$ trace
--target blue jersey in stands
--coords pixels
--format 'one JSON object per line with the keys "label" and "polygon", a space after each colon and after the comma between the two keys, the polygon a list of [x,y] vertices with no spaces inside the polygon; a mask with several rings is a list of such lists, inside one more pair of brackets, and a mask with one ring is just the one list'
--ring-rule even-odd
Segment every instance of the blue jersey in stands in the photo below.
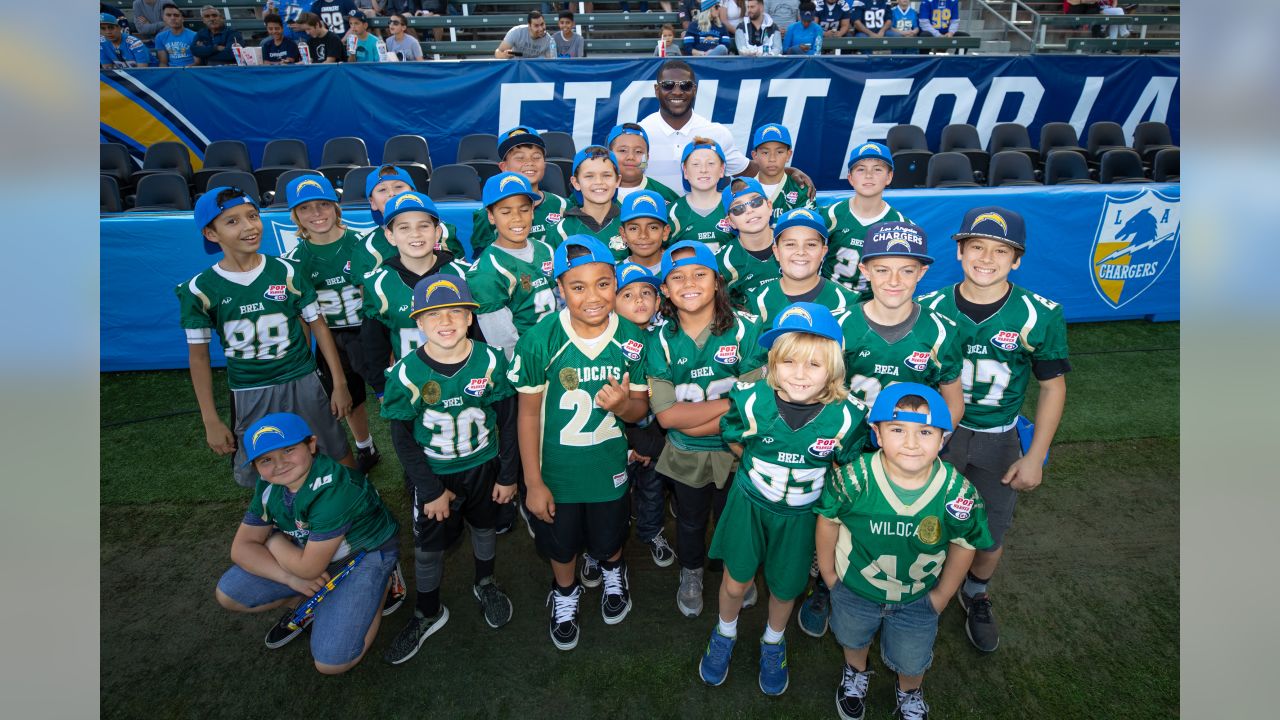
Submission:
{"label": "blue jersey in stands", "polygon": [[847,0],[815,0],[815,16],[824,31],[838,31],[842,21],[849,20],[851,25],[851,8]]}
{"label": "blue jersey in stands", "polygon": [[346,17],[349,13],[357,9],[351,0],[314,0],[309,11],[319,16],[327,30],[341,36],[345,35],[348,29]]}
{"label": "blue jersey in stands", "polygon": [[126,33],[122,33],[120,46],[116,47],[106,38],[100,35],[100,65],[119,68],[139,66],[146,67],[151,65],[151,57],[149,49],[137,38]]}
{"label": "blue jersey in stands", "polygon": [[294,41],[285,36],[278,45],[269,37],[261,41],[262,61],[272,63],[283,63],[286,59],[290,59],[294,62],[300,62],[299,48]]}
{"label": "blue jersey in stands", "polygon": [[700,31],[695,20],[686,29],[683,38],[683,53],[689,55],[694,50],[705,52],[719,46],[727,48],[732,44],[733,38],[722,26],[712,23],[706,32]]}
{"label": "blue jersey in stands", "polygon": [[167,55],[167,64],[171,67],[184,67],[193,65],[195,61],[192,51],[192,46],[196,39],[196,32],[185,27],[180,34],[175,34],[167,28],[158,33],[155,37],[155,44],[157,52],[163,50]]}
{"label": "blue jersey in stands", "polygon": [[917,29],[918,23],[918,15],[915,9],[911,8],[909,4],[905,11],[895,5],[892,10],[892,26],[894,30],[901,32],[908,32]]}
{"label": "blue jersey in stands", "polygon": [[278,5],[278,12],[285,25],[284,32],[285,37],[296,42],[300,40],[305,40],[308,36],[304,30],[295,31],[290,29],[289,24],[297,22],[297,18],[304,12],[309,12],[311,3],[300,0],[289,0]]}
{"label": "blue jersey in stands", "polygon": [[919,21],[921,30],[933,35],[949,33],[959,29],[959,0],[922,0],[919,7]]}

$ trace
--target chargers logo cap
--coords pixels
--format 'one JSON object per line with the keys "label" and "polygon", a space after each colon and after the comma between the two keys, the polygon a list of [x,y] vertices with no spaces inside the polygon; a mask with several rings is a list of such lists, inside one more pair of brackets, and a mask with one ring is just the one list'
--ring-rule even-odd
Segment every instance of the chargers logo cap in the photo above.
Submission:
{"label": "chargers logo cap", "polygon": [[428,310],[447,307],[466,307],[474,309],[479,307],[472,296],[466,281],[459,277],[434,275],[422,279],[415,285],[410,314],[411,318]]}
{"label": "chargers logo cap", "polygon": [[788,229],[800,227],[808,228],[818,233],[825,243],[828,239],[828,228],[819,214],[812,210],[803,207],[790,210],[778,217],[774,227],[774,242],[777,243],[783,233]]}
{"label": "chargers logo cap", "polygon": [[535,203],[542,199],[540,195],[533,190],[528,180],[523,175],[512,172],[503,172],[491,177],[485,182],[482,197],[482,203],[486,208],[506,198],[522,195],[527,197]]}
{"label": "chargers logo cap", "polygon": [[961,223],[961,230],[951,236],[957,241],[973,237],[986,238],[1002,242],[1021,250],[1025,250],[1026,234],[1024,218],[1019,213],[1002,207],[988,206],[970,209],[965,215]]}
{"label": "chargers logo cap", "polygon": [[427,196],[414,191],[408,191],[397,195],[388,201],[383,211],[383,224],[389,227],[395,217],[408,212],[424,212],[431,216],[438,222],[440,217],[434,202]]}
{"label": "chargers logo cap", "polygon": [[816,335],[837,342],[843,349],[843,334],[838,322],[832,315],[830,310],[822,305],[810,302],[798,302],[788,306],[775,318],[773,327],[761,334],[759,342],[762,347],[770,350],[779,337],[790,332],[802,332]]}
{"label": "chargers logo cap", "polygon": [[778,142],[790,148],[793,144],[790,132],[782,125],[775,123],[769,123],[757,129],[752,138],[751,146],[752,150],[767,142]]}
{"label": "chargers logo cap", "polygon": [[245,466],[250,465],[254,460],[271,451],[291,446],[304,441],[313,435],[309,427],[301,417],[292,413],[273,413],[265,416],[249,426],[244,435],[246,439],[245,447],[246,459]]}
{"label": "chargers logo cap", "polygon": [[913,258],[924,264],[932,264],[933,258],[928,254],[927,237],[923,229],[911,223],[903,222],[888,222],[874,225],[868,229],[861,257],[863,261],[876,257],[893,256]]}
{"label": "chargers logo cap", "polygon": [[892,155],[888,147],[880,143],[874,142],[868,142],[863,144],[851,152],[848,161],[848,169],[852,170],[853,166],[859,161],[865,159],[878,159],[888,164],[891,171],[894,166]]}

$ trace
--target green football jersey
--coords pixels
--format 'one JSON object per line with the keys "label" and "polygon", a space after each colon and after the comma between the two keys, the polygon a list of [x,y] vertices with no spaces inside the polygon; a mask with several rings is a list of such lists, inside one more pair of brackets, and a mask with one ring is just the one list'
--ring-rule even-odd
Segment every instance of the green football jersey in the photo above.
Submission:
{"label": "green football jersey", "polygon": [[758,259],[741,246],[736,236],[733,240],[722,245],[716,255],[721,275],[726,280],[726,286],[729,291],[731,304],[735,307],[753,312],[749,303],[749,295],[763,284],[780,276],[780,269],[771,249],[765,259]]}
{"label": "green football jersey", "polygon": [[439,373],[428,364],[418,351],[407,354],[386,372],[387,382],[381,410],[384,418],[415,422],[414,437],[423,448],[431,469],[438,474],[452,474],[478,466],[497,455],[496,412],[492,406],[515,393],[507,377],[508,368],[504,353],[483,343],[473,341],[472,350],[465,364],[453,377]]}
{"label": "green football jersey", "polygon": [[646,190],[658,193],[666,202],[669,205],[680,199],[681,195],[662,183],[648,176],[644,176],[642,183],[635,190]]}
{"label": "green football jersey", "polygon": [[[378,226],[360,236],[357,243],[352,250],[351,265],[353,278],[363,278],[370,277],[372,273],[391,257],[398,255],[398,250],[387,240],[384,227]],[[461,242],[457,237],[456,227],[446,221],[443,225],[439,243],[456,258],[466,258]]]}
{"label": "green football jersey", "polygon": [[671,203],[668,212],[670,231],[668,245],[685,240],[696,240],[709,246],[714,253],[728,244],[737,242],[737,236],[720,204],[706,216],[693,209],[687,195]]}
{"label": "green football jersey", "polygon": [[769,327],[774,317],[792,303],[802,301],[814,302],[830,309],[833,316],[838,316],[857,305],[857,296],[839,284],[821,277],[820,282],[815,295],[792,299],[783,292],[778,279],[771,279],[754,288],[748,293],[746,302],[747,310],[758,317],[762,327]]}
{"label": "green football jersey", "polygon": [[1000,310],[978,325],[957,309],[955,301],[956,285],[923,296],[918,300],[924,307],[952,320],[956,325],[963,359],[962,380],[965,402],[963,425],[976,429],[988,429],[1006,426],[1014,422],[1023,404],[1034,361],[1065,360],[1069,356],[1066,326],[1061,305],[1015,285]]}
{"label": "green football jersey", "polygon": [[333,556],[335,560],[341,560],[357,552],[375,550],[394,538],[398,529],[396,521],[365,474],[345,466],[325,455],[317,454],[314,459],[309,475],[296,493],[290,493],[284,486],[271,484],[259,477],[244,522],[256,526],[273,526],[292,538],[297,545],[304,546],[309,541],[320,542],[342,536],[343,540]]}
{"label": "green football jersey", "polygon": [[910,503],[905,503],[884,469],[882,451],[863,455],[835,469],[814,511],[840,523],[835,552],[836,571],[848,589],[875,603],[910,603],[931,590],[941,574],[950,543],[966,549],[986,549],[992,545],[984,503],[976,489],[949,464],[936,459],[929,482]]}
{"label": "green football jersey", "polygon": [[[561,220],[569,205],[567,199],[542,190],[543,199],[535,205],[533,219],[528,236],[529,241],[549,242],[548,234]],[[496,227],[488,221],[487,209],[482,207],[473,211],[473,225],[470,240],[472,251],[472,257],[478,257],[496,238]]]}
{"label": "green football jersey", "polygon": [[476,313],[483,314],[509,308],[512,314],[513,324],[518,334],[522,335],[557,308],[557,300],[552,286],[553,256],[554,251],[548,243],[532,241],[533,254],[531,262],[526,262],[494,244],[485,250],[472,266],[466,277],[474,299],[479,305]]}
{"label": "green football jersey", "polygon": [[[676,402],[698,402],[722,398],[735,386],[737,378],[766,364],[768,354],[758,342],[760,330],[753,318],[735,313],[734,325],[718,335],[710,335],[710,328],[703,332],[701,345],[670,321],[654,329],[649,341],[646,373],[651,383],[655,380],[665,381],[673,385]],[[667,437],[676,448],[691,451],[724,451],[728,448],[719,436],[691,437],[678,430],[668,430]]]}
{"label": "green football jersey", "polygon": [[774,512],[796,514],[809,511],[818,500],[827,476],[833,469],[832,463],[847,463],[861,452],[869,431],[865,419],[868,410],[859,400],[851,396],[843,402],[829,404],[799,429],[792,429],[779,414],[777,396],[767,382],[763,380],[752,383],[739,383],[729,394],[730,408],[721,421],[722,438],[727,443],[739,443],[744,447],[734,482],[742,486],[751,500]]}
{"label": "green football jersey", "polygon": [[[410,316],[414,288],[409,287],[394,267],[379,267],[367,281],[368,291],[366,305],[366,315],[384,325],[390,330],[392,353],[397,360],[408,356],[422,344],[422,336],[415,322]],[[466,269],[455,260],[440,268],[436,272],[461,278],[466,278]]]}
{"label": "green football jersey", "polygon": [[[564,240],[573,235],[580,234],[592,236],[604,243],[613,254],[616,262],[623,260],[630,255],[630,251],[621,235],[621,227],[620,214],[614,214],[607,224],[595,231],[579,216],[580,210],[575,208],[576,212],[568,212],[554,228],[554,232],[549,233],[552,245],[557,248]],[[615,208],[621,211],[615,203]]]}
{"label": "green football jersey", "polygon": [[359,242],[359,235],[349,227],[339,239],[329,244],[317,245],[299,237],[297,245],[284,257],[297,263],[316,292],[320,310],[330,328],[351,328],[360,326],[362,314],[362,289],[352,273],[352,251]]}
{"label": "green football jersey", "polygon": [[858,266],[867,229],[871,226],[883,222],[910,222],[902,213],[888,206],[881,216],[864,225],[852,212],[853,197],[827,207],[825,212],[829,236],[828,252],[824,261],[822,274],[856,292],[861,292],[866,284],[860,273]]}
{"label": "green football jersey", "polygon": [[773,211],[772,217],[776,221],[779,216],[789,210],[799,207],[816,208],[816,204],[808,198],[808,194],[803,185],[799,183],[789,175],[784,175],[784,182],[780,184],[770,199]]}
{"label": "green football jersey", "polygon": [[883,388],[895,382],[911,382],[923,384],[936,389],[939,385],[952,382],[961,376],[963,362],[956,324],[947,317],[922,308],[911,330],[896,342],[888,343],[868,324],[864,311],[864,303],[837,317],[843,331],[846,377],[850,391],[871,407]]}
{"label": "green football jersey", "polygon": [[175,288],[180,307],[180,320],[189,344],[208,344],[215,330],[224,348],[229,386],[233,389],[245,389],[284,384],[316,371],[316,362],[301,325],[320,317],[315,290],[301,276],[301,269],[290,261],[276,257],[264,256],[258,269],[244,273],[229,273],[213,266]]}
{"label": "green football jersey", "polygon": [[628,446],[621,419],[597,406],[594,395],[611,379],[621,382],[624,375],[629,373],[630,390],[643,391],[648,389],[645,372],[645,333],[629,321],[611,313],[607,329],[600,337],[585,341],[572,330],[568,309],[544,318],[518,340],[509,376],[518,393],[542,393],[541,434],[541,476],[557,502],[603,502],[617,499],[626,492]]}

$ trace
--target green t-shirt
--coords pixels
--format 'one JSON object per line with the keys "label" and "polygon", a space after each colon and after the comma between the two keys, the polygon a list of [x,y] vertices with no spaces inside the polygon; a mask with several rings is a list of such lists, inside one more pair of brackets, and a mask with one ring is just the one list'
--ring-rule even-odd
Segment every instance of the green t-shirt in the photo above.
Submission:
{"label": "green t-shirt", "polygon": [[[552,193],[542,191],[543,198],[534,206],[533,220],[528,236],[529,241],[549,242],[548,234],[561,219],[570,206],[566,199]],[[488,221],[487,209],[482,207],[473,211],[473,224],[470,242],[473,252],[472,257],[478,257],[496,238],[496,227]]]}
{"label": "green t-shirt", "polygon": [[935,388],[954,381],[961,376],[963,362],[956,324],[946,317],[922,308],[914,324],[907,334],[892,343],[888,342],[867,323],[863,304],[853,306],[852,310],[837,317],[844,335],[844,358],[849,389],[869,406],[873,405],[882,389],[895,382],[915,382]]}
{"label": "green t-shirt", "polygon": [[773,211],[772,217],[775,221],[786,211],[799,207],[816,208],[815,204],[810,200],[804,187],[789,175],[784,175],[784,182],[780,184],[770,199]]}
{"label": "green t-shirt", "polygon": [[780,268],[770,248],[764,259],[759,259],[742,247],[737,237],[731,241],[721,245],[716,255],[721,275],[725,279],[731,303],[734,307],[752,312],[748,299],[751,293],[766,282],[780,277]]}
{"label": "green t-shirt", "polygon": [[644,176],[642,183],[631,191],[647,190],[658,193],[666,202],[669,205],[678,200],[681,196],[673,190],[664,184],[648,176]]}
{"label": "green t-shirt", "polygon": [[573,331],[567,309],[542,319],[518,340],[509,376],[518,393],[542,393],[541,436],[541,476],[557,502],[604,502],[616,499],[626,492],[628,446],[621,419],[597,406],[594,396],[611,378],[619,382],[629,373],[630,391],[645,391],[648,387],[645,372],[645,333],[629,321],[612,314],[604,334],[587,341]]}
{"label": "green t-shirt", "polygon": [[[361,279],[370,277],[373,272],[390,258],[398,255],[398,250],[387,240],[384,227],[378,226],[359,236],[358,241],[352,249],[351,262],[351,274],[353,278]],[[442,226],[442,232],[439,243],[456,258],[466,258],[461,242],[457,238],[456,227],[446,221]]]}
{"label": "green t-shirt", "polygon": [[687,240],[694,240],[705,243],[715,252],[730,243],[736,243],[737,237],[721,205],[717,205],[709,214],[703,215],[692,208],[687,194],[671,204],[668,212],[670,229],[669,244]]}
{"label": "green t-shirt", "polygon": [[790,304],[801,301],[814,302],[830,309],[833,316],[838,316],[857,304],[857,299],[854,294],[840,285],[824,278],[820,278],[818,287],[803,298],[792,299],[783,292],[778,278],[767,280],[747,293],[746,310],[757,316],[762,327],[771,327],[772,319]]}
{"label": "green t-shirt", "polygon": [[532,242],[527,245],[533,247],[532,260],[527,262],[496,245],[490,245],[473,264],[466,278],[474,299],[478,303],[477,314],[487,314],[509,307],[517,334],[522,335],[540,320],[553,312],[558,305],[552,285],[553,257],[554,250],[548,243]]}
{"label": "green t-shirt", "polygon": [[883,465],[882,451],[867,453],[836,469],[814,509],[818,514],[840,523],[835,552],[836,571],[848,589],[875,603],[910,603],[931,590],[941,574],[950,543],[968,549],[986,549],[992,545],[984,503],[976,489],[948,463],[935,461],[932,476],[923,490],[909,504],[900,498]]}
{"label": "green t-shirt", "polygon": [[315,359],[303,331],[302,323],[312,321],[320,316],[315,290],[301,276],[301,269],[292,262],[278,257],[262,256],[263,262],[254,270],[243,273],[231,273],[215,265],[175,288],[180,308],[180,320],[189,344],[209,344],[216,330],[224,349],[229,385],[232,389],[248,389],[284,384],[316,371]]}
{"label": "green t-shirt", "polygon": [[555,227],[553,233],[549,233],[553,244],[556,248],[567,238],[576,234],[582,234],[592,236],[604,243],[613,254],[616,262],[626,259],[630,255],[630,251],[621,235],[620,208],[615,204],[615,212],[610,212],[612,216],[607,223],[598,230],[594,230],[581,216],[582,211],[576,208],[566,214]]}
{"label": "green t-shirt", "polygon": [[[422,341],[421,334],[410,314],[412,303],[413,289],[406,284],[395,267],[384,266],[377,269],[367,281],[366,312],[368,317],[385,325],[389,330],[393,357],[397,359],[406,357],[419,347]],[[454,261],[433,271],[439,274],[465,278],[467,272],[460,263]]]}
{"label": "green t-shirt", "polygon": [[866,284],[860,273],[858,266],[866,233],[870,226],[883,222],[909,222],[902,213],[886,205],[883,215],[864,225],[852,212],[853,198],[828,206],[825,212],[829,236],[827,253],[821,274],[856,292],[861,292]]}
{"label": "green t-shirt", "polygon": [[349,228],[333,243],[318,245],[299,237],[297,245],[284,257],[295,262],[316,292],[320,310],[330,328],[337,329],[359,327],[362,315],[362,289],[352,273],[352,251],[359,243],[359,237],[355,231]]}

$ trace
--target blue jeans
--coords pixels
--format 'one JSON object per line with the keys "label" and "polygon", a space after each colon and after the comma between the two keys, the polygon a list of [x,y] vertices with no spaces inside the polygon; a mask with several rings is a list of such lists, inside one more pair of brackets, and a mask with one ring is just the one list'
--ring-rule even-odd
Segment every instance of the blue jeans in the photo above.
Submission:
{"label": "blue jeans", "polygon": [[647,467],[635,461],[627,466],[628,477],[632,485],[632,493],[633,513],[636,518],[636,537],[643,542],[648,542],[662,532],[664,526],[663,513],[665,509],[665,479],[656,473],[656,456]]}
{"label": "blue jeans", "polygon": [[[907,676],[922,676],[931,664],[939,617],[927,593],[908,603],[876,603],[853,592],[841,581],[831,589],[831,608],[830,625],[838,643],[844,648],[859,649],[868,647],[879,630],[882,657],[886,665],[895,672]],[[847,572],[859,572],[851,567]]]}
{"label": "blue jeans", "polygon": [[[639,12],[649,12],[648,0],[643,0],[639,6]],[[620,8],[621,12],[630,12],[629,7],[629,3],[625,0],[620,1]]]}

